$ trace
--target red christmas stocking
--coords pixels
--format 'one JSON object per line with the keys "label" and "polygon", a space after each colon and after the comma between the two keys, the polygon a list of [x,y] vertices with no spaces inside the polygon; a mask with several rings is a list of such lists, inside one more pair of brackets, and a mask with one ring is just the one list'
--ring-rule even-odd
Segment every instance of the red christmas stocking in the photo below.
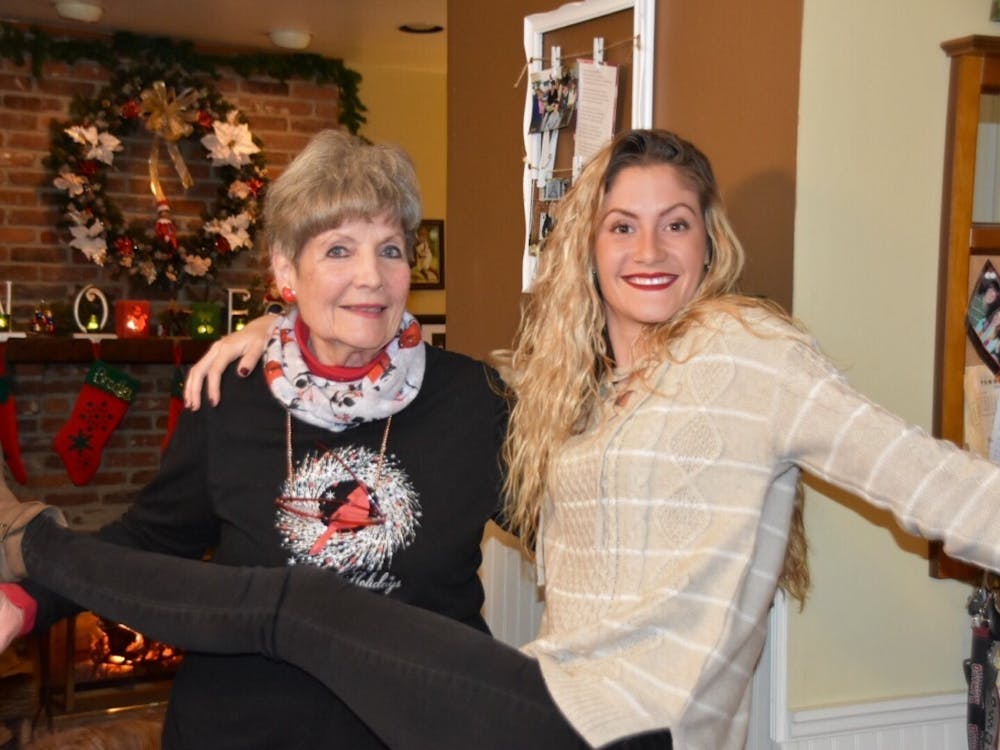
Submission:
{"label": "red christmas stocking", "polygon": [[166,433],[161,443],[161,452],[165,451],[175,430],[177,421],[184,408],[183,396],[184,376],[183,368],[177,367],[174,373],[173,383],[169,403],[166,429]]}
{"label": "red christmas stocking", "polygon": [[81,485],[88,483],[99,467],[104,447],[114,430],[119,424],[134,396],[138,381],[98,360],[92,364],[84,385],[78,396],[70,419],[60,430],[53,441],[53,447],[60,456],[67,469],[69,477],[74,484]]}
{"label": "red christmas stocking", "polygon": [[15,402],[11,391],[12,381],[7,373],[6,352],[6,342],[0,345],[0,446],[13,477],[19,483],[24,485],[27,481],[27,473],[21,457]]}

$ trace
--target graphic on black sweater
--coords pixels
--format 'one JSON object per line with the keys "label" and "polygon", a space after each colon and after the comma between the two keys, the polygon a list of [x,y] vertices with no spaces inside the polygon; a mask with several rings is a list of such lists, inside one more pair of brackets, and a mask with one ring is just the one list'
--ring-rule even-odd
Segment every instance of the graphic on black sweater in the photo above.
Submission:
{"label": "graphic on black sweater", "polygon": [[306,456],[283,486],[283,495],[277,499],[276,524],[284,546],[291,554],[289,564],[307,564],[334,569],[352,583],[372,590],[389,593],[401,584],[388,570],[393,554],[413,542],[421,513],[418,497],[406,474],[391,456],[385,456],[380,471],[378,454],[365,447],[349,446]]}

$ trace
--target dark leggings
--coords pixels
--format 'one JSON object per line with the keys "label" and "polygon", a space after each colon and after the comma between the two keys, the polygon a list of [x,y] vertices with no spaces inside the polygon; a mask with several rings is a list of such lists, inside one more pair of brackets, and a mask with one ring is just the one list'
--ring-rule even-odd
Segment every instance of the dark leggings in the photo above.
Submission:
{"label": "dark leggings", "polygon": [[[187,650],[224,654],[257,653],[295,665],[314,676],[336,694],[391,748],[550,750],[589,747],[565,720],[548,693],[536,661],[485,634],[437,614],[360,589],[331,572],[306,566],[282,568],[239,568],[199,562],[120,547],[62,529],[41,515],[28,526],[22,546],[30,578],[91,610],[134,627],[145,634]],[[672,748],[668,731],[634,737],[614,744],[615,748]]]}

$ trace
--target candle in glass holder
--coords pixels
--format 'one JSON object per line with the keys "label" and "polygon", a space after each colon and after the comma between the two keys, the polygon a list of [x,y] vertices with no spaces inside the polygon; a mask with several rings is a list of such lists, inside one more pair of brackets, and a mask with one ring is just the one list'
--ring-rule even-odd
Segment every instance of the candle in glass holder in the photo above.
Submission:
{"label": "candle in glass holder", "polygon": [[189,321],[189,335],[195,339],[217,339],[221,334],[222,309],[219,304],[213,303],[196,302],[192,303]]}
{"label": "candle in glass holder", "polygon": [[116,335],[120,338],[144,338],[150,336],[150,302],[145,300],[118,300],[115,304]]}

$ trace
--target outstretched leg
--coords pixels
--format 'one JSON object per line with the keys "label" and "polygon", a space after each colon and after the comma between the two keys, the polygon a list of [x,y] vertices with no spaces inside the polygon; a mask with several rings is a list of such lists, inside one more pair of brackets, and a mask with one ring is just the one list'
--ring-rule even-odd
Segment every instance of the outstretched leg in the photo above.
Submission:
{"label": "outstretched leg", "polygon": [[259,653],[291,663],[315,676],[350,706],[392,748],[579,748],[587,746],[563,718],[545,688],[537,662],[478,631],[444,617],[355,587],[331,572],[308,567],[270,568],[238,568],[187,560],[124,548],[69,532],[42,517],[28,525],[23,544],[24,559],[32,579],[98,613],[126,623],[148,635],[188,650],[221,653]]}

